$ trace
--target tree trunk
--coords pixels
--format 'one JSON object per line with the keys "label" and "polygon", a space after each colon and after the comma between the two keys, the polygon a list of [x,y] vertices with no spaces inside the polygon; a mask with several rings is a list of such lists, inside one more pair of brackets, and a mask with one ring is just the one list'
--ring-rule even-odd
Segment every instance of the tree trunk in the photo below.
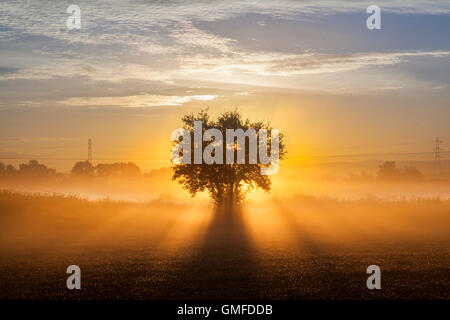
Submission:
{"label": "tree trunk", "polygon": [[234,183],[229,183],[231,184],[228,184],[226,192],[227,193],[225,197],[225,213],[227,214],[231,214],[234,202]]}
{"label": "tree trunk", "polygon": [[224,192],[224,191],[220,185],[217,185],[216,189],[217,189],[216,199],[215,199],[217,204],[222,204],[224,200],[225,197]]}

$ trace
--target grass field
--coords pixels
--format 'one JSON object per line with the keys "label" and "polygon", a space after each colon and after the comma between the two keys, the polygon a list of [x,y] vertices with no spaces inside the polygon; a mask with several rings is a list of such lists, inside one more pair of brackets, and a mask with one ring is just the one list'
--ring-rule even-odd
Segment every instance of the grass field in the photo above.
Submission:
{"label": "grass field", "polygon": [[[381,201],[374,199],[355,201],[338,201],[299,197],[260,203],[248,203],[231,214],[216,212],[211,205],[196,203],[178,203],[162,200],[145,203],[102,201],[91,202],[73,197],[22,194],[2,192],[0,196],[0,299],[242,299],[246,298],[299,299],[378,299],[382,298],[403,299],[450,299],[450,201],[435,200]],[[370,290],[366,289],[366,268],[373,264],[381,266],[382,290]],[[81,290],[67,290],[66,285],[66,267],[73,264],[81,266]]]}

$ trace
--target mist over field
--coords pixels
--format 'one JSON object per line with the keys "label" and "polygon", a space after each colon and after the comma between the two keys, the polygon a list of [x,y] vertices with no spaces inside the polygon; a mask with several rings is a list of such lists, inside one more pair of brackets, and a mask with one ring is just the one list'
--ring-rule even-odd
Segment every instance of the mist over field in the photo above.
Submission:
{"label": "mist over field", "polygon": [[[190,299],[249,298],[301,298],[305,299],[344,298],[366,299],[379,298],[430,298],[449,299],[449,284],[450,200],[433,199],[391,201],[378,199],[338,200],[301,196],[247,203],[235,211],[233,217],[219,211],[206,201],[177,201],[167,198],[146,202],[130,202],[106,200],[89,200],[57,195],[49,196],[2,192],[0,196],[0,241],[2,298],[100,299],[111,298],[163,299],[168,298]],[[383,290],[370,292],[365,288],[366,267],[373,264],[380,265],[383,271]],[[80,265],[83,276],[83,290],[70,291],[65,288],[65,269],[72,264]]]}
{"label": "mist over field", "polygon": [[[368,161],[364,162],[340,163],[321,163],[305,165],[283,165],[277,174],[271,177],[271,191],[254,190],[247,194],[247,199],[255,201],[297,196],[299,195],[340,200],[356,200],[370,198],[376,198],[390,200],[400,200],[420,198],[433,199],[450,199],[450,177],[447,173],[439,177],[433,175],[432,162],[413,162]],[[188,201],[192,197],[178,184],[172,181],[173,172],[171,167],[164,167],[145,172],[132,162],[107,164],[113,168],[103,173],[94,167],[91,175],[77,175],[58,171],[34,160],[33,164],[22,162],[15,166],[0,163],[0,189],[31,193],[37,193],[50,195],[57,194],[80,197],[92,200],[108,199],[121,201],[144,202],[166,197],[176,200]],[[199,193],[193,201],[209,202],[207,193]],[[121,164],[129,166],[136,171],[128,172],[113,167]],[[380,169],[380,165],[394,163],[394,168],[389,168],[383,173]],[[412,168],[413,174],[402,174],[405,168]],[[105,165],[100,163],[97,168]],[[8,166],[13,169],[6,170]]]}

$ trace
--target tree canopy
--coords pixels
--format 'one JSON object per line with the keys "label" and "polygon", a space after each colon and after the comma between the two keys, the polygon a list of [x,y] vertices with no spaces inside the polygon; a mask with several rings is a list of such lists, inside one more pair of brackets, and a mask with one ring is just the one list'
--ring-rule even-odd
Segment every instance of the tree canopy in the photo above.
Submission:
{"label": "tree canopy", "polygon": [[[222,157],[224,157],[222,164],[215,163],[211,164],[202,163],[198,164],[190,163],[192,164],[181,163],[173,165],[173,180],[178,181],[193,196],[200,192],[207,191],[215,203],[237,203],[243,200],[247,192],[256,188],[260,188],[266,191],[270,191],[271,185],[270,176],[261,174],[261,168],[269,166],[258,162],[254,164],[249,163],[249,139],[245,139],[245,164],[225,164],[226,148],[230,148],[227,144],[223,144],[223,148]],[[222,113],[215,120],[210,117],[207,108],[196,114],[185,115],[182,119],[184,129],[190,133],[192,142],[194,139],[194,121],[201,121],[203,134],[209,129],[218,129],[225,137],[227,129],[242,129],[246,131],[253,128],[258,134],[259,139],[259,129],[264,129],[268,131],[267,146],[267,151],[271,153],[271,133],[273,129],[270,127],[270,123],[257,122],[253,122],[248,119],[244,120],[240,112],[236,111]],[[286,153],[283,141],[283,135],[279,133],[279,139],[278,158],[282,159]],[[202,141],[202,152],[207,145],[212,141]],[[236,159],[237,149],[243,146],[236,146],[236,141],[233,147]],[[194,144],[192,144],[190,154],[194,155]]]}
{"label": "tree canopy", "polygon": [[71,176],[74,177],[83,178],[87,178],[94,177],[94,168],[90,162],[88,161],[80,161],[76,163],[75,163],[74,167],[71,170]]}

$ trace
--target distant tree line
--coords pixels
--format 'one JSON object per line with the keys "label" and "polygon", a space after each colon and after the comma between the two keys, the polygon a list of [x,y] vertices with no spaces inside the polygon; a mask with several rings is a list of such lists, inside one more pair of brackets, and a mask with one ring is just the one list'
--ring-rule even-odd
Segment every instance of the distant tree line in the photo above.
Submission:
{"label": "distant tree line", "polygon": [[42,164],[35,160],[31,160],[27,163],[23,163],[19,165],[19,169],[10,164],[6,165],[0,162],[0,176],[15,177],[40,178],[49,177],[54,177],[58,175],[55,169],[49,168],[46,165]]}
{"label": "distant tree line", "polygon": [[396,161],[388,161],[383,163],[379,167],[377,178],[378,180],[390,182],[391,181],[419,182],[424,180],[424,176],[417,168],[410,166],[405,166],[401,169],[396,167]]}
{"label": "distant tree line", "polygon": [[[74,178],[95,178],[93,177],[106,178],[116,177],[125,178],[136,178],[141,176],[141,170],[136,164],[131,162],[125,163],[119,163],[105,164],[101,163],[94,166],[89,161],[78,161],[71,170],[70,176]],[[13,178],[37,179],[63,177],[63,173],[57,173],[55,168],[49,168],[45,165],[40,163],[36,160],[30,160],[29,162],[20,164],[18,168],[10,164],[5,165],[4,163],[0,162],[0,177]]]}
{"label": "distant tree line", "polygon": [[349,180],[355,182],[368,182],[372,181],[383,182],[389,182],[393,183],[398,182],[421,182],[425,180],[424,176],[417,168],[410,166],[405,166],[402,168],[398,168],[395,161],[386,161],[378,166],[378,170],[375,176],[367,172],[363,171],[359,174],[351,174]]}
{"label": "distant tree line", "polygon": [[[105,164],[101,163],[94,166],[89,161],[78,161],[71,170],[70,176],[74,178],[125,178],[152,177],[156,175],[161,175],[165,177],[167,174],[165,170],[153,170],[151,174],[143,175],[139,167],[134,162]],[[364,171],[359,174],[350,174],[349,181],[355,182],[406,182],[421,182],[425,180],[424,176],[417,168],[410,166],[405,166],[402,168],[398,168],[395,161],[386,161],[379,165],[377,173],[373,175]],[[0,161],[0,178],[16,178],[33,179],[56,178],[63,178],[64,174],[56,172],[56,169],[50,168],[36,160],[30,160],[29,162],[20,164],[18,168],[10,164],[5,164]]]}
{"label": "distant tree line", "polygon": [[107,178],[115,177],[124,178],[135,178],[141,176],[141,171],[139,167],[133,162],[123,163],[119,163],[105,164],[101,163],[94,166],[88,161],[80,161],[75,164],[71,171],[71,176],[75,177],[94,178],[92,177]]}

